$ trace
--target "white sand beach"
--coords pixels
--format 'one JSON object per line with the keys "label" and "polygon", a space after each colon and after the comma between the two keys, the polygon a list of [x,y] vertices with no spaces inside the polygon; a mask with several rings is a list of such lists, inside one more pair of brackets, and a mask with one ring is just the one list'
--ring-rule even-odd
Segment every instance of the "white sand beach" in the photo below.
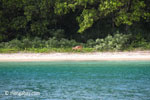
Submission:
{"label": "white sand beach", "polygon": [[0,62],[15,61],[91,61],[89,60],[95,61],[93,60],[98,61],[107,60],[111,61],[112,59],[112,61],[117,60],[146,60],[150,61],[150,51],[137,51],[135,52],[103,52],[87,53],[20,53],[4,54],[0,54]]}

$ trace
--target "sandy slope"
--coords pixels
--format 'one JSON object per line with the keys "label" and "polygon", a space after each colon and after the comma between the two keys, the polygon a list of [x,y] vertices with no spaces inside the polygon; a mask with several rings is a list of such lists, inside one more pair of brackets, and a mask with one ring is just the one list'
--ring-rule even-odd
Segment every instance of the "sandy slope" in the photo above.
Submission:
{"label": "sandy slope", "polygon": [[0,60],[1,62],[6,61],[62,61],[66,60],[65,61],[69,60],[73,61],[96,60],[149,60],[150,62],[150,51],[139,51],[135,52],[106,52],[100,53],[102,52],[88,53],[21,53],[5,54],[0,54]]}

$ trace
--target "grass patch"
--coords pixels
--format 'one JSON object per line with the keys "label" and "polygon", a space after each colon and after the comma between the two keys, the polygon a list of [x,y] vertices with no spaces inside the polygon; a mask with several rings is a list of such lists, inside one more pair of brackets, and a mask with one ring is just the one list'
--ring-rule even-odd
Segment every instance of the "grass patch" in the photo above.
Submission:
{"label": "grass patch", "polygon": [[20,53],[18,52],[23,53],[57,53],[55,52],[62,53],[67,53],[65,52],[72,53],[82,53],[93,52],[97,51],[93,48],[84,48],[81,50],[72,50],[72,48],[34,48],[20,49],[14,48],[8,49],[10,48],[1,48],[0,51],[0,53]]}
{"label": "grass patch", "polygon": [[17,53],[21,51],[22,50],[20,50],[16,48],[10,48],[12,49],[4,48],[0,48],[0,53]]}

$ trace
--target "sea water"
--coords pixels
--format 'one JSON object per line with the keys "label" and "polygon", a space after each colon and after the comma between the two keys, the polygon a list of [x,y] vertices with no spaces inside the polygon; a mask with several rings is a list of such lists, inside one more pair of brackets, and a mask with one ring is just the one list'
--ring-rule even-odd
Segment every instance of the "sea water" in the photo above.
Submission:
{"label": "sea water", "polygon": [[150,100],[150,61],[80,61],[82,62],[76,61],[65,61],[61,62],[0,62],[0,100]]}

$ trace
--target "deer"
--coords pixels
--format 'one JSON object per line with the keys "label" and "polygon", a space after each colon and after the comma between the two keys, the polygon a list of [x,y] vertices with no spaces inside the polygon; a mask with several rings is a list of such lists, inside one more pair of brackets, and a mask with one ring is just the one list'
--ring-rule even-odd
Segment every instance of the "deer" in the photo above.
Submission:
{"label": "deer", "polygon": [[73,46],[72,50],[82,50],[83,46],[82,48],[82,45],[79,45],[74,47]]}

